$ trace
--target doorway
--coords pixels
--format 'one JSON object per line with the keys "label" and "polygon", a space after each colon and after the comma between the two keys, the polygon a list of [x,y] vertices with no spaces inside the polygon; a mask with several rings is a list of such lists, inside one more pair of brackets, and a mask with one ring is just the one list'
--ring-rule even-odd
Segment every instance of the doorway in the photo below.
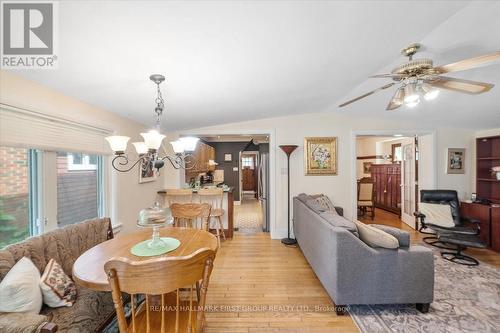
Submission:
{"label": "doorway", "polygon": [[269,192],[270,187],[269,176],[270,169],[269,160],[269,135],[233,135],[222,134],[218,135],[204,135],[199,138],[215,149],[215,168],[214,173],[218,175],[222,183],[233,189],[234,203],[233,225],[236,235],[246,235],[270,231],[270,202]]}
{"label": "doorway", "polygon": [[[429,189],[434,187],[434,181],[435,165],[433,159],[433,134],[425,135],[397,135],[359,135],[355,136],[356,183],[355,187],[356,217],[361,221],[368,223],[389,222],[399,221],[417,230],[416,220],[413,214],[418,208],[419,188]],[[421,160],[421,150],[425,150],[425,161]],[[427,179],[418,179],[424,174]]]}

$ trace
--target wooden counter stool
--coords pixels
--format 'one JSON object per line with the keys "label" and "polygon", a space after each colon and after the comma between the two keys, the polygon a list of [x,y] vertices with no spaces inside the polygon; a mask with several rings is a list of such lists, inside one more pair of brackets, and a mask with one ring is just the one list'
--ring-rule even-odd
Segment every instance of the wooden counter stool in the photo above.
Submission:
{"label": "wooden counter stool", "polygon": [[193,194],[191,189],[167,189],[165,192],[165,206],[171,207],[170,206],[171,204],[176,203],[191,203],[192,201],[192,196]]}
{"label": "wooden counter stool", "polygon": [[226,213],[222,207],[223,203],[223,199],[224,193],[222,189],[218,188],[212,189],[200,189],[198,192],[200,203],[206,203],[211,206],[210,215],[210,219],[214,218],[216,222],[216,235],[218,239],[220,245],[220,241],[221,233],[224,240],[226,240],[224,229],[222,221],[222,216]]}
{"label": "wooden counter stool", "polygon": [[181,227],[199,228],[206,231],[209,231],[209,218],[211,209],[209,204],[205,203],[201,204],[197,203],[188,203],[184,204],[176,203],[172,203],[170,206],[171,211],[174,222],[174,226]]}

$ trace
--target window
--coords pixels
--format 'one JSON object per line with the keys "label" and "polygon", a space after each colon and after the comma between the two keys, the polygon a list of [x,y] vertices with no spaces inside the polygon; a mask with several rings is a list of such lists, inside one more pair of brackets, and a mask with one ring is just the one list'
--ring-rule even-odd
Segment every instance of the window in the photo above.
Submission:
{"label": "window", "polygon": [[254,160],[253,156],[243,156],[242,159],[242,168],[247,168],[254,169]]}
{"label": "window", "polygon": [[97,165],[98,155],[90,155],[79,153],[66,153],[68,157],[64,158],[67,163],[67,170],[97,170]]}
{"label": "window", "polygon": [[[33,149],[0,146],[0,248],[21,241],[30,236],[39,234],[44,231],[104,215],[104,197],[103,164],[102,156],[76,153],[40,151]],[[38,191],[44,187],[45,191]]]}
{"label": "window", "polygon": [[24,148],[4,147],[0,147],[0,244],[0,248],[12,243],[18,242],[30,236],[30,200],[29,193],[30,189],[29,160],[29,150]]}
{"label": "window", "polygon": [[76,153],[61,152],[57,152],[57,224],[59,227],[85,220],[97,217],[101,215],[102,182],[100,182],[102,169],[100,161],[101,157],[97,155],[92,155]]}

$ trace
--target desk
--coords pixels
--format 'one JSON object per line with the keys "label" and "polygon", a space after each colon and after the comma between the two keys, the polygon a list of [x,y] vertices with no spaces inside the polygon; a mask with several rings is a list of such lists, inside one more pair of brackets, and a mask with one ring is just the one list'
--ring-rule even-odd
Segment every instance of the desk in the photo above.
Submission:
{"label": "desk", "polygon": [[[138,262],[158,257],[139,257],[132,255],[130,251],[131,247],[137,243],[151,238],[151,230],[144,230],[138,232],[122,235],[99,244],[83,253],[76,261],[73,267],[73,278],[76,283],[83,287],[98,291],[111,291],[106,274],[104,270],[104,264],[113,257],[123,257],[135,262]],[[205,231],[197,229],[174,227],[167,227],[160,230],[161,237],[171,237],[179,240],[181,244],[176,250],[160,255],[166,257],[179,257],[189,255],[202,248],[209,248],[217,252],[218,244],[215,236]]]}

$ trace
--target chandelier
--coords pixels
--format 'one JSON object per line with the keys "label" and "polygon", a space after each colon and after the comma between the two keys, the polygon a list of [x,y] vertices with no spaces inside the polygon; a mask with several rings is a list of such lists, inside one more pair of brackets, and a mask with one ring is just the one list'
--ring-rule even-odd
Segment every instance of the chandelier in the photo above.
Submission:
{"label": "chandelier", "polygon": [[170,142],[173,148],[174,155],[166,155],[162,157],[159,154],[159,149],[162,148],[162,142],[165,136],[160,133],[161,118],[164,108],[164,102],[159,85],[166,79],[163,75],[158,74],[154,74],[149,77],[157,86],[157,96],[155,100],[156,106],[154,110],[156,117],[156,124],[155,129],[152,129],[145,133],[140,133],[144,140],[143,142],[132,142],[138,155],[136,159],[130,160],[126,153],[127,145],[130,137],[117,135],[109,136],[105,138],[116,155],[111,162],[114,169],[120,172],[127,172],[131,170],[138,164],[144,172],[152,169],[157,171],[164,166],[164,161],[168,160],[175,169],[192,169],[195,165],[195,160],[192,154],[199,139],[195,137],[182,137],[175,141]]}

